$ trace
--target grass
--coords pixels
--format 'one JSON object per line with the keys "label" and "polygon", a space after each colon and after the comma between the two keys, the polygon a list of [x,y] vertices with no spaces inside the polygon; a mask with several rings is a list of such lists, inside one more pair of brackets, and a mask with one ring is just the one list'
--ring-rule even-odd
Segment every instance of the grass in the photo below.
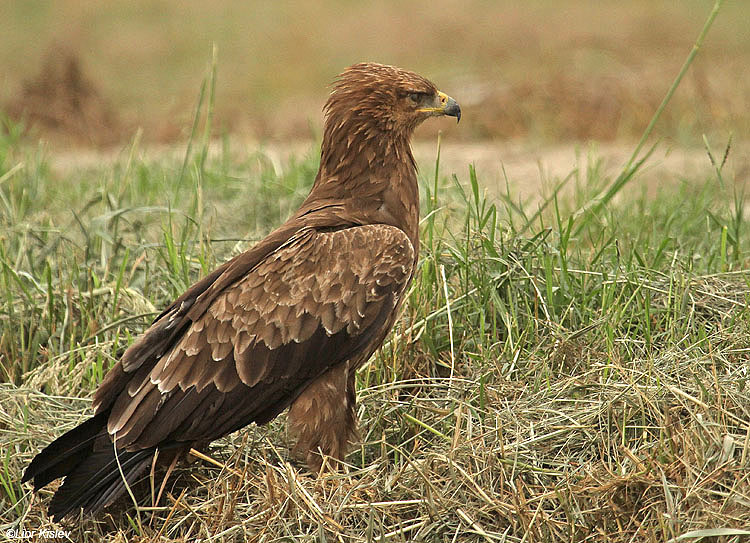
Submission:
{"label": "grass", "polygon": [[[158,508],[148,506],[156,481],[147,481],[131,495],[142,497],[138,508],[127,499],[97,520],[85,519],[67,526],[74,541],[516,541],[740,541],[750,533],[750,394],[748,390],[750,244],[744,190],[727,165],[730,143],[706,141],[706,158],[715,169],[709,178],[690,177],[655,192],[637,189],[640,143],[621,175],[610,177],[595,159],[545,186],[544,196],[523,202],[509,188],[495,200],[482,190],[482,174],[468,164],[464,172],[442,172],[439,145],[435,164],[421,168],[423,217],[420,268],[395,331],[358,377],[361,442],[349,456],[346,471],[316,477],[289,463],[283,417],[262,428],[251,427],[217,442],[208,454],[214,460],[178,470]],[[42,507],[49,490],[36,497],[18,483],[24,467],[41,446],[88,416],[92,390],[126,347],[158,311],[196,279],[282,222],[305,196],[317,165],[317,152],[291,159],[279,169],[260,152],[239,157],[227,137],[216,155],[208,152],[209,125],[198,122],[203,106],[210,122],[214,91],[213,75],[202,88],[190,143],[183,159],[143,158],[138,134],[113,165],[59,174],[48,166],[43,148],[28,148],[17,125],[8,122],[0,138],[0,517],[2,528],[37,530],[50,527]]]}
{"label": "grass", "polygon": [[[116,510],[102,520],[73,523],[73,541],[151,539],[289,541],[665,541],[700,532],[720,541],[740,541],[740,531],[750,524],[748,342],[749,226],[743,213],[747,203],[714,150],[715,175],[661,190],[655,197],[638,190],[621,193],[602,208],[590,205],[612,182],[596,164],[554,181],[541,200],[520,202],[510,189],[496,201],[487,200],[473,167],[449,176],[438,165],[422,166],[423,246],[420,270],[394,335],[358,376],[362,443],[349,455],[349,471],[317,478],[289,464],[282,417],[265,428],[251,428],[220,441],[210,452],[226,469],[204,463],[182,471],[159,509]],[[106,371],[155,313],[193,281],[283,220],[304,197],[316,167],[316,152],[291,160],[278,172],[261,153],[239,159],[227,140],[217,157],[199,150],[185,160],[142,159],[136,141],[113,166],[58,175],[46,165],[44,151],[21,146],[10,130],[1,142],[0,331],[0,451],[1,525],[35,530],[48,526],[41,500],[17,483],[25,465],[40,447],[87,416],[91,393]]]}

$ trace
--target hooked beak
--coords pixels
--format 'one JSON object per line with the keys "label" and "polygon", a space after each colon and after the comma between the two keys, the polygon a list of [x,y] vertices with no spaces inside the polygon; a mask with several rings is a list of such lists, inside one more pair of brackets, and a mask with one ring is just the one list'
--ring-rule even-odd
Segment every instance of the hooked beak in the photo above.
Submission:
{"label": "hooked beak", "polygon": [[460,121],[461,113],[460,105],[454,99],[442,92],[438,91],[437,96],[437,103],[435,107],[428,107],[419,109],[419,111],[432,113],[434,115],[440,115],[453,116],[457,118],[457,123]]}

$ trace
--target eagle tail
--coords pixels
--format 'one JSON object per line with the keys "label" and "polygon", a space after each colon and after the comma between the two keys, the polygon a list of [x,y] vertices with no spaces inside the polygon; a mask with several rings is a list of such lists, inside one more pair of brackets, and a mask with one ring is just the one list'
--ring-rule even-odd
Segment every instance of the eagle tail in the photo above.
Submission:
{"label": "eagle tail", "polygon": [[[106,434],[107,413],[100,413],[59,437],[36,456],[25,470],[22,483],[33,479],[34,490],[38,490],[59,477],[65,477],[64,483],[59,487],[49,505],[48,513],[56,521],[81,508],[88,513],[94,513],[112,502],[125,491],[126,484],[131,485],[150,464],[155,448],[133,451],[118,450],[116,454]],[[109,445],[102,447],[99,438],[104,438]]]}
{"label": "eagle tail", "polygon": [[106,423],[106,414],[102,413],[91,418],[61,436],[36,455],[25,471],[22,479],[22,483],[33,479],[34,491],[39,490],[53,480],[66,475],[71,471],[93,451],[93,442],[101,433]]}

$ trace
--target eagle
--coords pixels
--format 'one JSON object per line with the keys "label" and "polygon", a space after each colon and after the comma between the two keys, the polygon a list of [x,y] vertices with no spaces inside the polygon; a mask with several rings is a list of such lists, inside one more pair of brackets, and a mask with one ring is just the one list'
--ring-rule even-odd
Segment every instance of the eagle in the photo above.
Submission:
{"label": "eagle", "polygon": [[291,453],[318,473],[325,456],[342,461],[357,432],[355,372],[380,347],[394,323],[418,263],[419,198],[416,165],[409,142],[416,127],[431,116],[461,116],[459,104],[424,77],[410,71],[376,63],[360,63],[347,68],[334,82],[324,109],[324,129],[319,169],[310,192],[297,211],[264,239],[193,284],[155,319],[104,377],[93,398],[94,415],[47,446],[29,464],[21,481],[32,480],[35,491],[64,476],[49,505],[48,511],[55,521],[82,510],[92,515],[115,500],[156,461],[173,464],[188,453],[249,424],[264,425],[288,408],[288,429],[297,442]]}

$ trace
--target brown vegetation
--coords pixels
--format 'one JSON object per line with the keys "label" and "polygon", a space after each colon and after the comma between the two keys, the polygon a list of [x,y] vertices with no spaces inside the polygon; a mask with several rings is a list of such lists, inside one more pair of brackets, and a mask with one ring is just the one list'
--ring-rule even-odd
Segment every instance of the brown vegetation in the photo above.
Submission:
{"label": "brown vegetation", "polygon": [[34,77],[23,82],[17,96],[10,100],[6,107],[8,115],[15,121],[26,123],[42,135],[73,140],[77,143],[99,146],[108,145],[120,142],[127,134],[115,109],[107,99],[103,97],[96,83],[85,73],[80,59],[77,54],[64,48],[52,47],[43,60],[40,72]]}
{"label": "brown vegetation", "polygon": [[[193,0],[155,5],[146,1],[136,3],[150,9],[130,9],[128,3],[90,4],[85,11],[73,0],[60,0],[53,11],[9,11],[9,33],[0,37],[0,62],[8,71],[0,101],[16,118],[26,107],[28,120],[44,135],[56,134],[59,143],[103,143],[128,140],[139,126],[146,142],[169,142],[186,139],[213,42],[219,47],[214,114],[216,133],[227,132],[247,138],[284,140],[317,137],[326,84],[347,65],[365,60],[397,65],[427,74],[442,87],[451,88],[465,110],[461,130],[450,137],[466,139],[529,139],[537,141],[630,140],[639,137],[691,47],[708,11],[667,2],[629,3],[537,0],[522,7],[510,3],[473,1],[458,6],[448,0],[430,3],[430,8],[406,1],[395,6],[358,6],[325,1],[313,7],[230,3],[207,4]],[[660,121],[656,135],[700,146],[702,133],[741,136],[750,132],[748,63],[747,10],[726,2],[704,46]],[[40,35],[40,42],[19,49],[13,46],[27,34]],[[54,48],[71,52],[44,57],[51,41]],[[420,137],[432,139],[437,129],[426,127]],[[85,102],[78,107],[72,97]]]}

